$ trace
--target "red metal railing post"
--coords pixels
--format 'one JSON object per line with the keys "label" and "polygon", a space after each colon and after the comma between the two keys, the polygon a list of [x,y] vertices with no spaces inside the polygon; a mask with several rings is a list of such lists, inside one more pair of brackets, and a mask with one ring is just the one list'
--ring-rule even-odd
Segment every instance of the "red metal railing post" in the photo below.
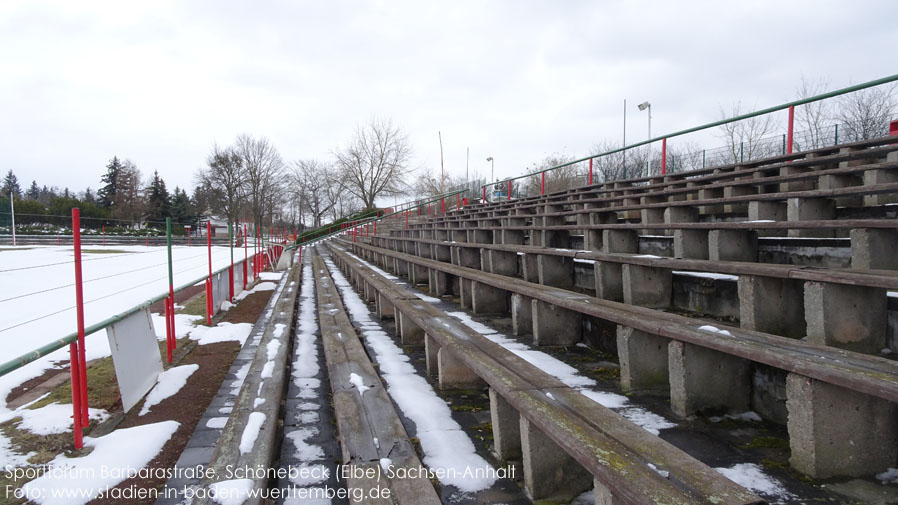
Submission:
{"label": "red metal railing post", "polygon": [[794,110],[794,106],[790,106],[788,109],[788,121],[787,144],[787,154],[791,154],[793,151],[793,144]]}
{"label": "red metal railing post", "polygon": [[87,397],[84,309],[81,256],[80,209],[72,208],[72,215],[73,244],[75,275],[77,338],[77,344],[70,345],[70,363],[73,404],[73,414],[75,442],[76,449],[83,448],[82,429],[89,424]]}
{"label": "red metal railing post", "polygon": [[207,220],[207,240],[208,262],[207,312],[207,325],[211,326],[211,320],[214,304],[212,289],[212,270],[211,247],[211,222]]}
{"label": "red metal railing post", "polygon": [[593,183],[593,160],[594,159],[590,158],[589,163],[588,185],[592,185]]}
{"label": "red metal railing post", "polygon": [[376,237],[377,233],[377,221],[375,220],[373,224],[373,233]]}
{"label": "red metal railing post", "polygon": [[665,137],[662,141],[661,175],[665,175],[666,173],[666,148],[667,140]]}
{"label": "red metal railing post", "polygon": [[247,232],[247,228],[245,223],[244,226],[244,244],[245,258],[243,264],[243,288],[245,291],[247,284],[247,274],[248,270],[247,266],[248,260],[248,252],[247,247],[248,249],[247,241],[248,243]]}
{"label": "red metal railing post", "polygon": [[69,347],[70,363],[72,393],[73,409],[73,421],[74,443],[75,450],[83,448],[83,432],[81,420],[81,406],[80,375],[78,363],[79,362],[78,351],[76,343],[71,343]]}
{"label": "red metal railing post", "polygon": [[541,195],[544,195],[545,193],[545,172],[541,172]]}
{"label": "red metal railing post", "polygon": [[482,199],[483,203],[486,203],[486,186],[483,186],[482,189]]}
{"label": "red metal railing post", "polygon": [[172,353],[172,339],[171,316],[171,299],[167,297],[164,300],[164,311],[166,322],[166,351],[167,359],[168,363],[172,363],[173,358]]}
{"label": "red metal railing post", "polygon": [[512,180],[510,179],[508,180],[507,199],[509,200],[511,199],[512,187]]}

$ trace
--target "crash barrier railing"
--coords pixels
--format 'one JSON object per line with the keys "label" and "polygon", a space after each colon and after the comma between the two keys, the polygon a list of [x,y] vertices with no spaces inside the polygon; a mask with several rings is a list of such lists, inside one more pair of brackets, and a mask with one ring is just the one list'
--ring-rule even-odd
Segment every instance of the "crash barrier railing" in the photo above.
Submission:
{"label": "crash barrier railing", "polygon": [[[74,264],[77,326],[76,331],[0,365],[0,376],[5,375],[27,364],[69,345],[74,427],[74,441],[76,450],[83,447],[82,433],[89,423],[88,418],[85,337],[116,324],[158,302],[163,301],[166,324],[166,353],[168,362],[172,363],[172,353],[176,346],[175,317],[175,294],[204,282],[206,298],[206,323],[211,325],[212,316],[222,304],[215,305],[214,278],[228,271],[227,300],[232,302],[235,295],[235,267],[242,265],[242,290],[246,289],[248,282],[259,277],[262,271],[273,263],[273,258],[282,253],[286,243],[286,234],[277,234],[271,229],[271,237],[277,237],[275,242],[267,242],[261,230],[257,230],[253,246],[253,255],[249,254],[248,227],[243,225],[244,260],[234,261],[233,241],[231,241],[231,265],[213,271],[212,264],[210,224],[207,223],[207,252],[209,268],[208,274],[175,288],[173,282],[173,268],[171,232],[171,222],[167,223],[168,238],[167,242],[168,262],[152,266],[157,267],[167,263],[169,284],[168,292],[145,301],[118,314],[86,327],[84,320],[84,307],[82,267],[81,248],[80,213],[78,208],[72,208],[72,219],[74,262],[64,262]],[[6,301],[22,297],[18,296],[2,300]],[[72,287],[71,283],[61,287]],[[49,265],[22,268],[36,268]],[[5,271],[20,270],[14,268]]]}
{"label": "crash barrier railing", "polygon": [[[788,118],[787,131],[783,139],[784,147],[784,154],[791,154],[795,145],[794,118],[794,110],[796,106],[802,105],[889,83],[898,81],[898,74],[889,76],[802,99],[796,100],[753,112],[739,115],[656,137],[615,149],[587,156],[554,166],[522,175],[488,183],[481,186],[483,202],[487,202],[487,188],[507,186],[507,195],[512,195],[514,190],[513,186],[514,181],[535,177],[539,177],[540,194],[545,194],[547,185],[546,174],[561,169],[585,162],[590,163],[586,177],[586,185],[593,185],[593,160],[619,153],[625,153],[629,150],[661,141],[662,145],[660,163],[661,175],[667,174],[667,140],[676,137],[764,115],[783,110],[788,110]],[[898,129],[898,125],[893,120],[890,129]],[[838,143],[838,129],[834,134]]]}

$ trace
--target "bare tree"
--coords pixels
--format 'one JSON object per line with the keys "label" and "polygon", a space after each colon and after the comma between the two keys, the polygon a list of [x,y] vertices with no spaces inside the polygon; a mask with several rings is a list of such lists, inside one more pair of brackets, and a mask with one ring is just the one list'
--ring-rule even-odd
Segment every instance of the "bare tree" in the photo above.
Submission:
{"label": "bare tree", "polygon": [[[739,121],[727,123],[719,127],[720,135],[727,144],[732,163],[737,163],[754,159],[775,153],[768,152],[765,148],[767,144],[763,143],[764,138],[774,132],[774,125],[771,115],[766,114],[762,116],[757,116]],[[741,102],[736,102],[728,115],[721,107],[720,115],[721,119],[741,115]]]}
{"label": "bare tree", "polygon": [[121,169],[117,178],[116,205],[113,215],[114,218],[130,221],[136,224],[144,213],[145,201],[143,197],[142,180],[141,173],[135,164],[130,160],[125,159],[122,163]]}
{"label": "bare tree", "polygon": [[[795,112],[795,120],[797,124],[797,129],[804,134],[800,138],[795,138],[796,150],[809,150],[824,147],[829,136],[827,131],[831,125],[831,116],[830,103],[825,100],[818,100],[796,107]],[[803,99],[822,94],[829,86],[827,79],[821,79],[812,81],[802,76],[801,82],[796,92],[796,99]]]}
{"label": "bare tree", "polygon": [[346,189],[361,199],[366,208],[374,208],[377,197],[382,195],[387,196],[404,192],[408,186],[403,179],[411,172],[408,165],[412,150],[407,136],[400,128],[395,126],[388,120],[373,119],[365,127],[357,127],[354,137],[346,145],[335,152],[336,163],[346,182]]}
{"label": "bare tree", "polygon": [[838,101],[838,109],[835,115],[835,120],[840,123],[847,139],[852,141],[870,139],[888,135],[888,124],[898,111],[898,107],[895,96],[896,84],[863,89],[841,96]]}
{"label": "bare tree", "polygon": [[308,160],[300,160],[294,163],[293,171],[290,177],[294,190],[294,194],[300,202],[300,209],[308,211],[312,221],[312,226],[316,228],[322,226],[322,218],[334,203],[328,198],[328,187],[330,183],[328,173],[334,170],[324,163],[313,159]]}
{"label": "bare tree", "polygon": [[242,134],[237,137],[234,148],[236,154],[241,158],[246,177],[246,193],[253,221],[257,228],[263,227],[265,215],[271,216],[275,209],[275,205],[280,203],[283,197],[283,186],[285,165],[276,148],[264,137],[256,139],[246,134]]}
{"label": "bare tree", "polygon": [[[649,167],[652,156],[648,145],[625,150],[626,152],[617,152],[593,159],[593,182],[605,182],[642,177],[648,174]],[[593,146],[593,152],[600,153],[608,152],[620,148],[620,145],[610,142],[602,142]]]}
{"label": "bare tree", "polygon": [[[556,169],[546,173],[545,182],[545,192],[549,193],[579,186],[586,184],[586,169],[583,168],[584,162]],[[542,176],[537,174],[545,169],[558,166],[572,161],[573,157],[554,153],[527,168],[527,172],[535,176],[522,179],[524,194],[531,196],[540,194],[542,187]]]}
{"label": "bare tree", "polygon": [[246,174],[243,164],[243,159],[233,147],[223,148],[213,143],[212,151],[207,158],[207,168],[202,170],[197,173],[198,182],[216,191],[221,197],[219,201],[215,202],[215,209],[207,209],[215,212],[223,212],[227,217],[230,226],[238,221],[243,205],[246,187]]}

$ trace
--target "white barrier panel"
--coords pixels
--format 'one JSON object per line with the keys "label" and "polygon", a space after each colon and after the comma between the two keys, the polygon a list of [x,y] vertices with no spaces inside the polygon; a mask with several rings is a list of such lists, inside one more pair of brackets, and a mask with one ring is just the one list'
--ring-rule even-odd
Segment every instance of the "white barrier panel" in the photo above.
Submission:
{"label": "white barrier panel", "polygon": [[243,291],[243,267],[242,263],[238,263],[234,265],[234,292],[235,296]]}
{"label": "white barrier panel", "polygon": [[221,273],[212,275],[212,287],[213,315],[217,314],[220,309],[220,305],[224,298],[221,293],[220,286],[220,281]]}
{"label": "white barrier panel", "polygon": [[157,378],[163,367],[156,336],[149,309],[145,308],[106,328],[124,411],[129,411],[156,383]]}
{"label": "white barrier panel", "polygon": [[230,301],[229,296],[229,273],[226,269],[225,271],[221,272],[218,277],[219,291],[222,294],[218,300],[219,308],[222,301]]}

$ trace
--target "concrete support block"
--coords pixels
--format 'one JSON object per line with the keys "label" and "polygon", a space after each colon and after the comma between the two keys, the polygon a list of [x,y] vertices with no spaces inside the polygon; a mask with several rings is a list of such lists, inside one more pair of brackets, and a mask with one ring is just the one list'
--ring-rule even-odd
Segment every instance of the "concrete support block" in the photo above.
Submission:
{"label": "concrete support block", "polygon": [[[782,183],[780,185],[780,192],[814,190],[815,188],[813,180],[808,179]],[[809,172],[813,170],[811,167],[805,166],[801,167],[788,164],[780,168],[780,176],[784,176]],[[813,153],[808,155],[808,157],[817,157]]]}
{"label": "concrete support block", "polygon": [[709,259],[709,235],[707,230],[682,229],[678,229],[673,231],[674,243],[674,258],[700,259]]}
{"label": "concrete support block", "polygon": [[605,485],[605,484],[598,479],[594,479],[594,491],[595,505],[626,505],[623,501],[613,496],[610,490]]}
{"label": "concrete support block", "polygon": [[437,376],[439,368],[438,365],[438,352],[441,347],[434,338],[427,334],[425,334],[425,346],[426,368],[427,374],[430,376]]}
{"label": "concrete support block", "polygon": [[538,255],[534,254],[526,253],[520,256],[521,257],[524,280],[527,282],[535,283],[539,283]]}
{"label": "concrete support block", "polygon": [[[787,220],[791,222],[802,221],[825,220],[831,220],[836,218],[835,203],[833,200],[822,198],[810,198],[806,199],[798,198],[790,198],[787,202]],[[790,229],[787,236],[798,237],[834,237],[834,230],[830,229]]]}
{"label": "concrete support block", "polygon": [[562,256],[548,255],[541,254],[537,256],[537,264],[539,283],[545,285],[563,288],[569,288],[574,286],[574,262],[572,258]]}
{"label": "concrete support block", "polygon": [[743,412],[749,409],[751,393],[751,365],[750,361],[693,344],[676,341],[671,341],[668,346],[669,375],[671,406],[675,414],[684,418],[707,409],[725,408],[732,412]]}
{"label": "concrete support block", "polygon": [[493,250],[483,250],[488,256],[488,263],[490,268],[490,272],[498,275],[515,276],[517,272],[518,265],[516,252]]}
{"label": "concrete support block", "polygon": [[738,290],[740,309],[740,323],[742,328],[760,331],[793,338],[803,338],[806,334],[803,288],[801,281],[760,276],[740,275],[738,281]]}
{"label": "concrete support block", "polygon": [[438,297],[452,294],[448,276],[445,272],[433,269],[429,269],[428,274],[429,291],[434,296]]}
{"label": "concrete support block", "polygon": [[508,291],[494,287],[490,285],[475,281],[472,281],[472,309],[475,314],[494,313],[503,313],[508,311]]}
{"label": "concrete support block", "polygon": [[694,223],[699,221],[698,213],[696,208],[691,206],[676,206],[674,207],[669,207],[664,210],[664,222],[668,224],[681,223]]}
{"label": "concrete support block", "polygon": [[524,484],[527,494],[535,501],[562,496],[567,497],[574,497],[593,486],[593,476],[539,429],[524,417],[520,415],[520,428]]}
{"label": "concrete support block", "polygon": [[520,335],[531,334],[533,330],[532,299],[523,295],[516,293],[511,293],[511,305],[513,332],[516,335]]}
{"label": "concrete support block", "polygon": [[416,346],[424,344],[424,330],[402,312],[397,310],[396,312],[398,319],[398,325],[402,345]]}
{"label": "concrete support block", "polygon": [[478,389],[486,386],[486,383],[478,376],[460,359],[455,355],[453,351],[445,347],[441,347],[437,352],[438,366],[438,376],[440,389]]}
{"label": "concrete support block", "polygon": [[456,242],[460,242],[465,243],[468,241],[467,230],[452,230],[451,232],[452,240]]}
{"label": "concrete support block", "polygon": [[395,316],[395,311],[394,306],[387,296],[377,292],[375,299],[376,310],[379,317],[382,319],[389,317],[391,318]]}
{"label": "concrete support block", "polygon": [[538,300],[534,299],[531,302],[534,346],[560,346],[573,345],[580,341],[581,323],[581,314],[567,309]]}
{"label": "concrete support block", "polygon": [[885,289],[843,284],[815,282],[805,282],[804,291],[804,302],[808,341],[820,345],[825,345],[868,353],[877,353],[886,345],[887,315],[887,298]]}
{"label": "concrete support block", "polygon": [[482,269],[480,251],[478,248],[464,247],[457,247],[456,249],[458,257],[458,264],[461,266],[480,270]]}
{"label": "concrete support block", "polygon": [[511,245],[523,245],[525,241],[525,232],[521,230],[501,230],[501,236],[502,244]]}
{"label": "concrete support block", "polygon": [[898,230],[882,229],[852,229],[850,233],[851,243],[851,267],[855,269],[877,269],[898,270]]}
{"label": "concrete support block", "polygon": [[601,299],[616,301],[623,301],[623,291],[622,264],[618,263],[603,261],[596,261],[594,266],[596,289],[596,296]]}
{"label": "concrete support block", "polygon": [[665,391],[669,389],[668,350],[669,340],[665,338],[640,331],[630,327],[618,325],[617,330],[617,346],[620,363],[621,387],[625,392],[648,391]]}
{"label": "concrete support block", "polygon": [[472,309],[472,281],[468,279],[463,278],[459,278],[459,282],[460,294],[459,293],[461,307],[467,309]]}
{"label": "concrete support block", "polygon": [[[723,197],[723,188],[705,188],[703,189],[699,189],[698,194],[698,199],[703,200],[718,199]],[[725,210],[723,205],[718,204],[716,205],[701,205],[698,207],[699,213],[704,215],[721,213]]]}
{"label": "concrete support block", "polygon": [[435,259],[442,262],[451,262],[451,249],[449,246],[441,245],[433,245],[434,260]]}
{"label": "concrete support block", "polygon": [[522,457],[520,429],[520,415],[505,399],[490,387],[489,391],[490,409],[493,437],[493,449],[497,458],[501,460],[516,460]]}
{"label": "concrete support block", "polygon": [[641,223],[647,226],[644,228],[645,234],[654,234],[658,231],[650,227],[650,225],[664,223],[664,217],[665,209],[663,208],[653,207],[651,208],[643,208],[640,212]]}
{"label": "concrete support block", "polygon": [[894,466],[898,455],[898,404],[795,374],[789,374],[786,385],[788,417],[788,428],[791,452],[790,464],[797,470],[814,478],[823,479],[838,476],[860,477],[877,473]]}
{"label": "concrete support block", "polygon": [[718,229],[720,230],[710,230],[708,234],[709,260],[714,261],[734,261],[757,262],[758,258],[758,239],[757,234],[751,230]]}
{"label": "concrete support block", "polygon": [[[893,170],[868,170],[863,173],[864,185],[874,185],[895,183],[898,182],[898,171]],[[891,203],[898,203],[898,194],[892,192],[890,193],[866,195],[863,198],[865,206],[874,206],[883,205]],[[891,152],[888,157],[895,157],[898,162],[898,152]]]}
{"label": "concrete support block", "polygon": [[638,234],[633,230],[624,230],[612,229],[610,230],[603,230],[603,240],[604,252],[611,253],[630,253],[634,254],[638,253]]}
{"label": "concrete support block", "polygon": [[660,268],[629,264],[622,264],[623,303],[652,308],[665,308],[670,306],[672,295],[672,271],[667,268]]}
{"label": "concrete support block", "polygon": [[395,274],[398,276],[408,276],[408,263],[404,261],[394,257],[394,265],[393,269]]}
{"label": "concrete support block", "polygon": [[[729,198],[741,196],[754,195],[758,193],[757,187],[749,185],[745,185],[741,186],[728,186],[723,189],[723,198]],[[741,202],[737,203],[724,204],[724,213],[747,213],[748,202]]]}
{"label": "concrete support block", "polygon": [[492,236],[492,230],[480,229],[474,229],[470,230],[467,230],[468,236],[468,242],[470,243],[491,244],[493,239]]}
{"label": "concrete support block", "polygon": [[[751,221],[787,221],[787,206],[785,202],[779,201],[753,201],[748,203],[748,219]],[[760,236],[786,236],[787,230],[766,229],[757,231]]]}
{"label": "concrete support block", "polygon": [[429,282],[428,269],[424,266],[412,263],[410,266],[409,277],[409,281],[411,285],[425,284]]}

